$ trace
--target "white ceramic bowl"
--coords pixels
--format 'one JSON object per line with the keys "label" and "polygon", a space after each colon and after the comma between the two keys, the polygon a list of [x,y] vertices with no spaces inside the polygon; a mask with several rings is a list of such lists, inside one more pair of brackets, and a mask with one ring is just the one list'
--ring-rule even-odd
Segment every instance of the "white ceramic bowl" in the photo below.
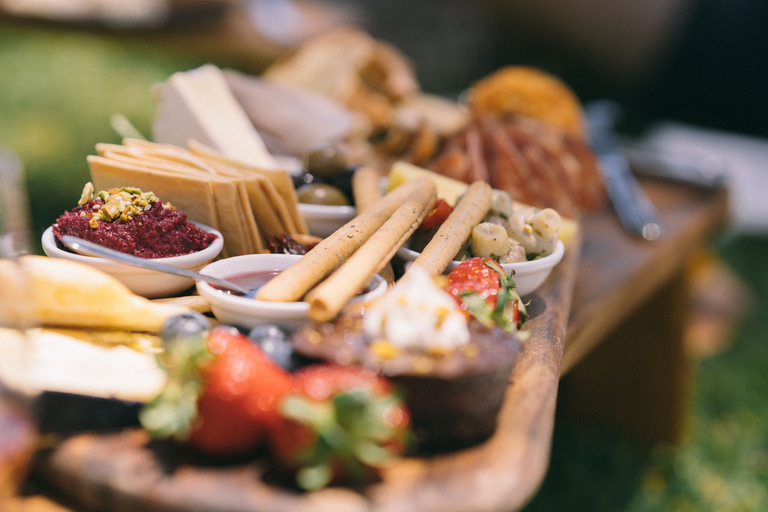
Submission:
{"label": "white ceramic bowl", "polygon": [[307,224],[310,234],[323,238],[327,237],[352,219],[356,216],[356,209],[352,206],[334,206],[299,203],[298,210],[305,220]]}
{"label": "white ceramic bowl", "polygon": [[[228,294],[215,288],[209,284],[201,281],[196,286],[200,295],[207,299],[216,318],[223,323],[249,329],[261,324],[272,323],[291,331],[310,321],[308,316],[309,304],[305,302],[292,302],[288,303],[265,301]],[[201,270],[203,274],[224,279],[252,272],[280,271],[288,267],[303,256],[297,255],[267,254],[253,254],[227,258],[211,263]],[[375,275],[368,287],[369,291],[356,297],[353,301],[362,300],[369,300],[384,294],[387,289],[387,283],[381,276]]]}
{"label": "white ceramic bowl", "polygon": [[[564,254],[564,246],[562,241],[558,241],[552,254],[539,259],[523,262],[503,264],[501,265],[509,275],[514,270],[513,278],[516,284],[516,290],[520,296],[525,296],[535,291],[544,282],[551,272],[554,267],[561,261]],[[420,253],[410,250],[407,246],[407,242],[398,250],[397,255],[406,262],[411,262],[417,258]],[[452,270],[462,262],[454,260],[449,266],[446,272]]]}
{"label": "white ceramic bowl", "polygon": [[[67,259],[87,264],[111,275],[120,281],[136,294],[149,298],[158,298],[174,296],[194,286],[194,280],[184,277],[137,267],[113,261],[105,258],[80,255],[61,248],[57,245],[52,226],[44,231],[42,238],[42,247],[47,256]],[[219,231],[199,223],[192,223],[200,228],[217,236],[210,246],[200,251],[186,255],[157,259],[158,262],[189,270],[198,271],[213,260],[221,251],[223,247],[223,237]]]}

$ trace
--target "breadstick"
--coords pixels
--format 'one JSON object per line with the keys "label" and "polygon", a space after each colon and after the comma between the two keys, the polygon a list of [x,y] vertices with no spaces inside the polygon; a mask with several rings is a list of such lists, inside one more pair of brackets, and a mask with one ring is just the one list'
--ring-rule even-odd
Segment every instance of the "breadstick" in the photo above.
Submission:
{"label": "breadstick", "polygon": [[[371,207],[383,194],[380,184],[381,176],[376,169],[369,167],[361,167],[353,174],[352,181],[352,190],[356,208],[358,213],[362,213]],[[390,261],[378,274],[386,280],[389,286],[394,285],[395,279],[394,271]]]}
{"label": "breadstick", "polygon": [[352,175],[352,190],[354,198],[354,202],[358,213],[362,213],[371,207],[376,201],[382,197],[380,182],[381,175],[374,168],[368,167],[361,167]]}
{"label": "breadstick", "polygon": [[366,242],[337,270],[318,286],[308,293],[305,300],[310,303],[309,312],[310,318],[316,321],[329,321],[336,317],[346,305],[394,255],[404,242],[421,223],[431,210],[436,200],[436,189],[433,182],[429,181],[412,193],[375,234]]}
{"label": "breadstick", "polygon": [[440,227],[432,239],[413,263],[422,267],[432,275],[439,275],[443,273],[472,232],[473,227],[477,225],[489,210],[492,198],[492,187],[484,181],[476,181],[470,185],[464,195],[449,216]]}
{"label": "breadstick", "polygon": [[288,268],[273,278],[257,292],[256,299],[280,302],[291,302],[299,300],[320,281],[336,269],[383,225],[397,209],[414,191],[430,186],[431,180],[426,178],[407,182],[393,190],[379,200],[367,211],[357,216],[321,242]]}

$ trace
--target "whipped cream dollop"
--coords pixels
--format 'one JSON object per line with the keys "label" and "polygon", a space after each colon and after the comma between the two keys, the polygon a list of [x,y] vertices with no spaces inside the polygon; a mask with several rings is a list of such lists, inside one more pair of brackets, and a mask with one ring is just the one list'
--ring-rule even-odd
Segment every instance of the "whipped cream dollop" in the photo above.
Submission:
{"label": "whipped cream dollop", "polygon": [[384,339],[395,347],[427,350],[432,349],[456,349],[469,343],[470,335],[466,317],[453,298],[441,288],[429,274],[419,266],[413,266],[395,285],[392,289],[366,309],[363,321],[363,326],[366,336],[372,340]]}

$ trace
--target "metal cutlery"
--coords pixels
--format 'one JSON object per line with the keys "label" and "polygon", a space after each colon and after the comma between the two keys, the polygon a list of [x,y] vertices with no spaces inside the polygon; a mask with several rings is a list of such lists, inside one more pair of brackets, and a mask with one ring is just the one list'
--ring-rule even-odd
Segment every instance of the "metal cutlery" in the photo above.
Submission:
{"label": "metal cutlery", "polygon": [[600,100],[585,105],[585,112],[589,128],[590,141],[599,161],[599,165],[610,201],[623,227],[631,234],[650,241],[658,239],[663,233],[662,225],[657,211],[640,186],[632,172],[627,158],[622,148],[620,140],[613,130],[619,111],[618,104],[608,100]]}
{"label": "metal cutlery", "polygon": [[186,269],[176,267],[155,261],[135,256],[110,249],[91,242],[68,235],[63,235],[61,242],[69,249],[79,254],[90,256],[97,256],[107,258],[118,262],[152,270],[168,273],[190,278],[196,281],[204,281],[243,295],[248,295],[248,290],[228,281],[205,275]]}

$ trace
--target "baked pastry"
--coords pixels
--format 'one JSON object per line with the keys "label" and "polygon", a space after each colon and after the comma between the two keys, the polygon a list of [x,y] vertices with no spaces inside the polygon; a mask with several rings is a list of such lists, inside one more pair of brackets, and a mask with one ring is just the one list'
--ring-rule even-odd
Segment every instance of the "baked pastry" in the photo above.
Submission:
{"label": "baked pastry", "polygon": [[430,451],[442,451],[480,442],[492,434],[496,426],[496,418],[504,397],[510,373],[522,348],[521,340],[514,332],[497,327],[490,328],[473,319],[469,321],[452,297],[437,285],[433,278],[424,271],[412,269],[378,302],[348,308],[336,322],[311,324],[295,332],[292,341],[296,352],[306,357],[344,364],[356,364],[372,368],[390,379],[401,388],[412,416],[412,423],[420,448]]}

